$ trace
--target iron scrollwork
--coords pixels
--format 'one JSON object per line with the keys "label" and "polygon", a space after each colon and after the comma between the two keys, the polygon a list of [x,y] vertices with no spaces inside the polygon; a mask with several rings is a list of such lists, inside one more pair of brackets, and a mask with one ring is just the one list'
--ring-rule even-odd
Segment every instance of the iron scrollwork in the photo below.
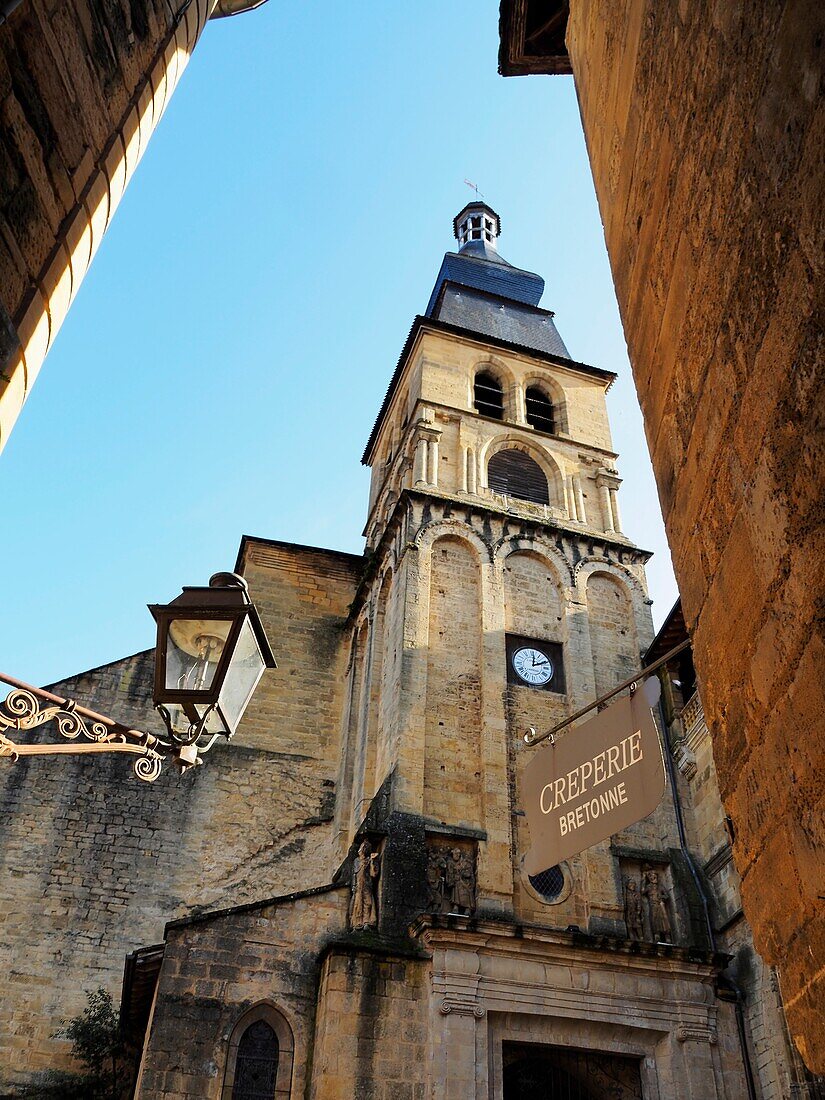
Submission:
{"label": "iron scrollwork", "polygon": [[[156,737],[102,719],[81,707],[73,700],[61,700],[50,694],[0,675],[0,681],[13,688],[0,704],[0,757],[8,757],[14,761],[25,755],[121,753],[137,756],[133,766],[134,774],[143,781],[152,783],[160,774],[164,758],[153,746],[159,743]],[[7,732],[23,733],[45,725],[54,722],[58,732],[67,742],[81,741],[77,744],[22,744],[6,736]]]}

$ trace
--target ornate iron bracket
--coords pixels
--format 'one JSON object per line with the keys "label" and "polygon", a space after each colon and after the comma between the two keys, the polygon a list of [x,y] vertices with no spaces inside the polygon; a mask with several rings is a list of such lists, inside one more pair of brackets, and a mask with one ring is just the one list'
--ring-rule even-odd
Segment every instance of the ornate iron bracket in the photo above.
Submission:
{"label": "ornate iron bracket", "polygon": [[[22,756],[77,754],[123,753],[137,757],[132,768],[137,778],[147,782],[157,780],[166,756],[159,750],[166,747],[153,735],[129,728],[105,716],[78,705],[74,700],[64,699],[0,673],[0,681],[12,689],[0,704],[0,757],[9,757],[14,762]],[[21,743],[6,736],[6,732],[24,733],[54,721],[58,732],[68,743]]]}

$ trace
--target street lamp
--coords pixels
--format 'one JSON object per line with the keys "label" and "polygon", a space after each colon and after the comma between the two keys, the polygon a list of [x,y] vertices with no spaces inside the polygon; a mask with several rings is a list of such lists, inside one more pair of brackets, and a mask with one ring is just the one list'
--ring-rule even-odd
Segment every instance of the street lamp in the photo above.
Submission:
{"label": "street lamp", "polygon": [[218,737],[231,738],[265,669],[276,667],[259,615],[250,601],[246,581],[235,573],[218,573],[211,577],[209,587],[185,587],[180,595],[168,605],[150,605],[149,609],[157,622],[157,640],[153,700],[166,725],[171,741],[179,747],[178,758],[185,763],[195,763],[199,753],[207,751]]}
{"label": "street lamp", "polygon": [[[197,764],[219,736],[231,739],[265,669],[276,667],[259,615],[249,598],[246,580],[233,573],[216,573],[207,587],[187,587],[169,605],[149,605],[157,624],[153,701],[166,726],[169,739],[141,732],[49,692],[0,674],[0,680],[12,689],[0,706],[0,757],[71,754],[124,753],[138,757],[133,768],[139,779],[152,782],[159,776],[164,759],[173,758],[183,771]],[[66,743],[19,744],[6,736],[6,731],[25,732],[53,721]]]}

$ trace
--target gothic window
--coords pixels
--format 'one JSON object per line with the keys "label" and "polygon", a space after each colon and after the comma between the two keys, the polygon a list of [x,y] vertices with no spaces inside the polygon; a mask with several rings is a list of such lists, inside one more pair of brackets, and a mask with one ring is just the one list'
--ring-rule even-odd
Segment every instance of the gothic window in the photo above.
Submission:
{"label": "gothic window", "polygon": [[294,1053],[294,1043],[291,1029],[282,1014],[270,1004],[262,1003],[252,1008],[239,1019],[233,1031],[229,1042],[224,1083],[221,1093],[222,1100],[286,1100],[290,1096]]}
{"label": "gothic window", "polygon": [[475,376],[474,389],[474,407],[479,414],[501,420],[504,414],[503,397],[503,389],[498,380],[491,374],[487,372],[480,372]]}
{"label": "gothic window", "polygon": [[539,465],[531,457],[520,451],[507,449],[497,452],[488,462],[488,487],[498,493],[539,504],[549,504],[549,494],[547,478]]}
{"label": "gothic window", "polygon": [[555,418],[553,404],[541,388],[533,386],[527,388],[525,396],[526,404],[526,416],[527,422],[539,431],[550,433],[555,433]]}
{"label": "gothic window", "polygon": [[272,1100],[275,1094],[279,1055],[279,1043],[273,1028],[262,1018],[251,1024],[242,1035],[238,1046],[232,1095],[232,1100]]}

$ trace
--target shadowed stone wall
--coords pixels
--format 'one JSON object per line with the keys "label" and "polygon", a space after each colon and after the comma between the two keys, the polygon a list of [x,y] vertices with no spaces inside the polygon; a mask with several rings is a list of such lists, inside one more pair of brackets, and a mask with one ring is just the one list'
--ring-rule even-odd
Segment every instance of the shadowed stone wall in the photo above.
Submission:
{"label": "shadowed stone wall", "polygon": [[[0,918],[0,971],[5,976],[0,1008],[0,1089],[35,1078],[40,1069],[69,1067],[68,1043],[51,1034],[85,1006],[85,992],[102,985],[119,999],[125,953],[161,940],[167,920],[326,883],[333,863],[332,830],[346,648],[342,631],[360,567],[358,557],[279,544],[245,541],[241,563],[280,666],[265,676],[231,745],[213,747],[202,766],[181,776],[168,765],[154,784],[136,780],[127,757],[27,758],[0,761]],[[52,690],[141,729],[161,733],[151,700],[154,653],[147,651],[51,686]]]}
{"label": "shadowed stone wall", "polygon": [[[825,813],[825,718],[823,612],[825,605],[825,535],[822,488],[825,447],[825,398],[822,367],[823,165],[825,130],[822,89],[825,10],[818,0],[765,3],[572,0],[564,52],[559,31],[564,5],[503,0],[501,65],[504,72],[571,72],[574,76],[610,260],[685,615],[691,635],[724,803],[736,826],[734,856],[742,881],[743,903],[764,961],[780,967],[783,996],[792,1033],[809,1067],[825,1072]],[[545,47],[529,35],[538,18],[547,27]]]}
{"label": "shadowed stone wall", "polygon": [[192,0],[191,4],[158,0],[24,0],[0,29],[0,413],[0,450],[5,442],[152,133],[161,116],[214,5],[214,0]]}

